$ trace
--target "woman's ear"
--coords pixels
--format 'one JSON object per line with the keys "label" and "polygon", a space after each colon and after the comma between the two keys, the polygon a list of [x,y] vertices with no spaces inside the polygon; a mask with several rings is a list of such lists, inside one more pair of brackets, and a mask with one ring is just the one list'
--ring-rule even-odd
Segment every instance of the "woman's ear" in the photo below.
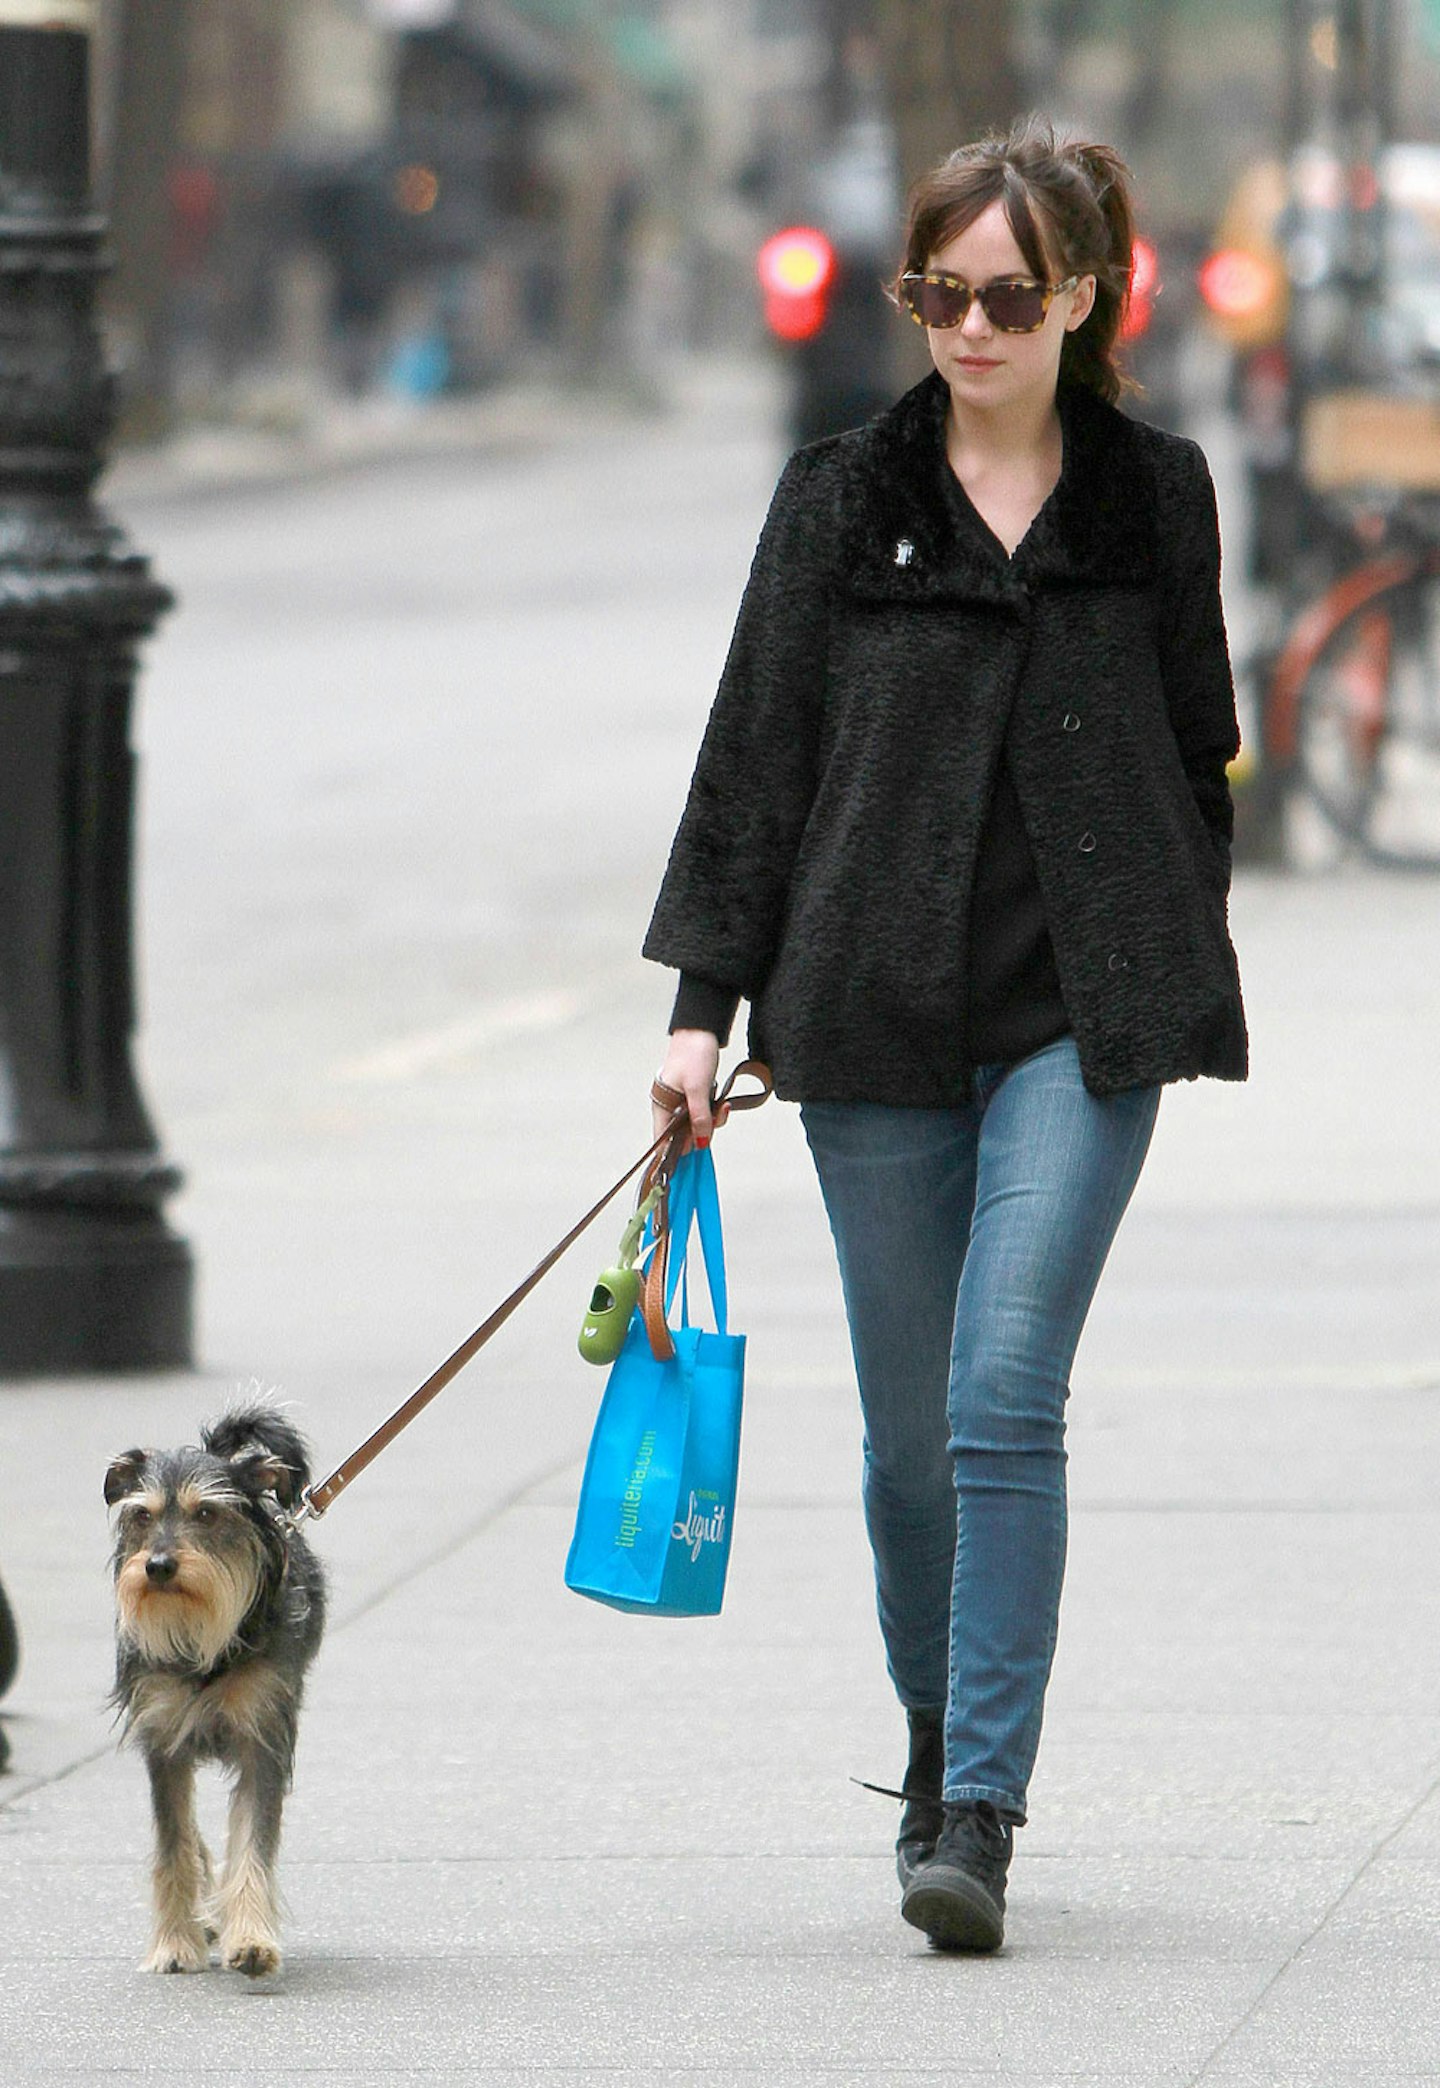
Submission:
{"label": "woman's ear", "polygon": [[1091,274],[1081,277],[1074,293],[1071,309],[1065,320],[1066,331],[1076,331],[1089,316],[1094,306],[1096,294],[1096,277]]}

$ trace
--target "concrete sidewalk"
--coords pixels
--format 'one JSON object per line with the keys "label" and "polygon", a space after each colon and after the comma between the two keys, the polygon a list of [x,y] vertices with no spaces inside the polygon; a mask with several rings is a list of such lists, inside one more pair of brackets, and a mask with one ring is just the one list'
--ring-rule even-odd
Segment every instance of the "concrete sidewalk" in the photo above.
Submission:
{"label": "concrete sidewalk", "polygon": [[[847,1781],[897,1775],[902,1727],[881,1671],[856,1494],[857,1430],[829,1249],[792,1112],[775,1107],[730,1129],[718,1149],[732,1237],[734,1314],[752,1335],[746,1445],[731,1590],[722,1620],[690,1625],[618,1617],[566,1594],[560,1576],[597,1378],[573,1357],[573,1333],[607,1222],[431,1413],[348,1494],[316,1537],[334,1578],[334,1622],[315,1674],[286,1836],[287,1966],[275,1985],[140,1976],[148,1824],[140,1765],[114,1756],[101,1709],[109,1658],[101,1478],[107,1454],[133,1439],[184,1439],[229,1393],[229,1374],[4,1389],[3,1567],[26,1633],[26,1663],[6,1709],[16,1772],[0,1786],[0,2081],[614,2082],[1361,2083],[1440,2078],[1439,1340],[1433,897],[1425,886],[1360,877],[1323,884],[1244,880],[1235,900],[1261,1068],[1250,1090],[1174,1090],[1082,1351],[1071,1427],[1072,1553],[1059,1660],[1029,1827],[1018,1841],[1008,1948],[993,1962],[938,1959],[896,1917],[890,1806]],[[445,1130],[473,1068],[450,1062],[356,1134],[355,1167],[385,1177],[399,1135],[420,1147],[437,1257],[468,1258],[477,1320],[638,1142],[633,1074],[653,1050],[656,982],[636,963],[592,1017],[485,1046],[484,1134],[463,1153]],[[351,1352],[345,1257],[294,1343],[292,1391],[324,1465],[334,1461],[459,1338],[414,1279],[389,1297],[390,1351]],[[349,1240],[335,1179],[314,1214]],[[312,1194],[304,1152],[284,1162],[299,1204]],[[563,1091],[575,1108],[561,1127],[545,1100]]]}

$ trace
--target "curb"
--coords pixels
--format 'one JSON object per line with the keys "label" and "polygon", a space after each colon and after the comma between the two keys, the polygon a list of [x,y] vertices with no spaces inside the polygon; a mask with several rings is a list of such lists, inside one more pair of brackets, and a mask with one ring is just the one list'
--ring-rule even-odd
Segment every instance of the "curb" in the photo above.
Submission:
{"label": "curb", "polygon": [[462,455],[501,454],[620,433],[630,426],[709,406],[722,412],[742,398],[770,401],[775,377],[762,363],[707,358],[675,366],[653,381],[589,386],[553,381],[510,386],[479,398],[418,403],[387,398],[329,403],[292,428],[207,424],[186,428],[161,446],[119,452],[101,480],[99,498],[114,505],[207,498],[305,484],[359,470]]}

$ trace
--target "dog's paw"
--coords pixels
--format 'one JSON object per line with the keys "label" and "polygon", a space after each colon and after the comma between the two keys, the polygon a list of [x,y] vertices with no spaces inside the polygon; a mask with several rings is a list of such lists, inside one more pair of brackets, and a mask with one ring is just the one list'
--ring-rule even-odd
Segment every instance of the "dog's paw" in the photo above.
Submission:
{"label": "dog's paw", "polygon": [[273,1976],[280,1969],[281,1955],[278,1945],[268,1939],[236,1943],[228,1949],[225,1959],[227,1969],[241,1973],[252,1980]]}
{"label": "dog's paw", "polygon": [[196,1927],[192,1930],[180,1931],[157,1938],[140,1968],[145,1971],[164,1974],[201,1972],[207,1968],[209,1960],[209,1946],[203,1931]]}

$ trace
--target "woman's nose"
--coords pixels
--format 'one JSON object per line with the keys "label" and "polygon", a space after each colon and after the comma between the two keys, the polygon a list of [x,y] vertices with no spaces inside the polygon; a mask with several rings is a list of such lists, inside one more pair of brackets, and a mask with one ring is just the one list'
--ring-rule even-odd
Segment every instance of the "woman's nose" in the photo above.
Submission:
{"label": "woman's nose", "polygon": [[972,296],[969,307],[961,323],[959,331],[963,337],[978,339],[988,338],[993,330],[978,296]]}

